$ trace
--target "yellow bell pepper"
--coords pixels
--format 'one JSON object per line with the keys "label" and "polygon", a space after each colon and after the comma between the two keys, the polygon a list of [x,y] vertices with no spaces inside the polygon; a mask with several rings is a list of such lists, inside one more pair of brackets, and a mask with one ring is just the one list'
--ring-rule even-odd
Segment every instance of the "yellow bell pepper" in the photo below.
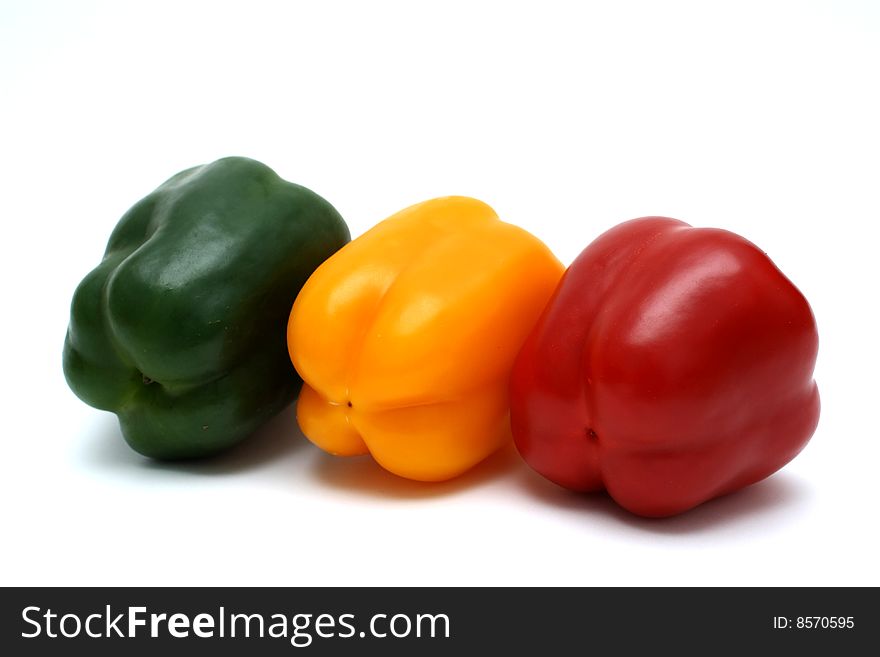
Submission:
{"label": "yellow bell pepper", "polygon": [[444,197],[409,207],[380,223],[321,264],[302,289],[293,306],[288,327],[288,344],[293,364],[305,382],[298,401],[297,418],[303,433],[318,446],[335,455],[371,454],[386,470],[414,480],[439,481],[455,477],[481,461],[509,440],[508,380],[513,361],[563,273],[563,267],[544,244],[521,228],[502,222],[488,205],[467,197]]}

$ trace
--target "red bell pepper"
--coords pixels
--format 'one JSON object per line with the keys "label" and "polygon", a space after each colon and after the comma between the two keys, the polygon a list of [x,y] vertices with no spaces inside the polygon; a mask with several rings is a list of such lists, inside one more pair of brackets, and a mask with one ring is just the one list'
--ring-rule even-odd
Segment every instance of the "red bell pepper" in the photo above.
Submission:
{"label": "red bell pepper", "polygon": [[516,360],[511,382],[511,423],[517,449],[534,469],[557,484],[578,491],[606,490],[622,507],[642,516],[659,517],[673,515],[766,478],[796,456],[812,436],[819,418],[819,397],[813,374],[818,345],[816,323],[806,299],[758,247],[731,232],[693,227],[671,218],[650,217],[628,221],[604,233],[584,250],[567,271]]}

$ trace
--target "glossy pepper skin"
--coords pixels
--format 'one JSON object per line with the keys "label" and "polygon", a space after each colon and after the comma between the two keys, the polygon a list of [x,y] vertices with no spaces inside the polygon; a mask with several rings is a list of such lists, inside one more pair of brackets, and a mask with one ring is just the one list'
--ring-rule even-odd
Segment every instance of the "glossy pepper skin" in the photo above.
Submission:
{"label": "glossy pepper skin", "polygon": [[761,250],[743,238],[724,230],[695,228],[674,219],[649,216],[615,226],[587,247],[568,269],[518,357],[511,379],[511,418],[516,447],[533,468],[557,484],[578,491],[606,490],[619,504],[638,515],[654,517],[672,515],[765,478],[794,458],[812,436],[819,418],[819,398],[813,375],[818,343],[816,325],[808,302]]}
{"label": "glossy pepper skin", "polygon": [[412,480],[435,481],[450,479],[477,464],[509,439],[508,379],[514,358],[562,273],[563,266],[538,239],[521,229],[501,221],[489,206],[472,198],[446,196],[409,207],[374,227],[322,264],[299,293],[291,313],[288,334],[291,360],[305,382],[298,402],[297,417],[302,431],[313,443],[335,455],[371,454],[385,469]]}
{"label": "glossy pepper skin", "polygon": [[71,388],[85,403],[117,414],[125,441],[139,453],[162,460],[207,456],[237,443],[293,400],[301,382],[290,368],[286,353],[285,326],[291,302],[314,269],[349,240],[348,228],[333,206],[310,190],[281,179],[269,167],[247,158],[231,157],[180,172],[131,208],[112,232],[102,262],[82,280],[73,297],[70,322],[63,353],[64,372]]}

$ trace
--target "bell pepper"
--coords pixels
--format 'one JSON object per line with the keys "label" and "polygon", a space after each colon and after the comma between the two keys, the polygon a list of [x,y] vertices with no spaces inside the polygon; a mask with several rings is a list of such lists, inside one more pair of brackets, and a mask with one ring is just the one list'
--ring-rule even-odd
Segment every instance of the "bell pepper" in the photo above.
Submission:
{"label": "bell pepper", "polygon": [[508,397],[508,382],[513,360],[563,272],[563,266],[539,240],[522,229],[501,221],[489,206],[471,198],[447,196],[412,206],[381,222],[323,263],[306,283],[293,305],[287,332],[291,360],[305,382],[297,404],[297,418],[303,433],[315,444],[334,455],[370,454],[385,469],[412,480],[437,481],[453,478],[478,463],[510,439]]}
{"label": "bell pepper", "polygon": [[73,297],[70,322],[63,350],[63,369],[70,388],[88,405],[117,413],[123,437],[133,449],[152,458],[171,459],[206,456],[239,442],[293,400],[301,382],[290,368],[286,352],[285,327],[290,306],[301,286],[319,264],[349,240],[348,228],[336,210],[324,199],[304,187],[284,181],[268,167],[250,159],[232,157],[179,172],[131,208],[112,232],[101,263],[83,279]]}
{"label": "bell pepper", "polygon": [[743,238],[724,230],[695,228],[672,218],[650,217],[622,223],[592,242],[569,267],[518,357],[511,377],[511,419],[515,445],[532,468],[557,484],[578,491],[607,491],[620,505],[637,514],[652,517],[669,516],[766,478],[795,457],[813,434],[819,418],[819,398],[813,374],[818,345],[816,322],[805,298],[760,249]]}

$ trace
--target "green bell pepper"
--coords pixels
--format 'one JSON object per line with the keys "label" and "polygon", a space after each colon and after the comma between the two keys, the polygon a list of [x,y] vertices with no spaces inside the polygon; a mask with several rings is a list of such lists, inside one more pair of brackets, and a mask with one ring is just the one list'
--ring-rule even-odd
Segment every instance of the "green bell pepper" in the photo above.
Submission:
{"label": "green bell pepper", "polygon": [[311,272],[350,240],[349,230],[338,212],[324,199],[304,187],[282,180],[273,170],[251,159],[231,157],[178,173],[126,212],[111,235],[102,262],[85,277],[74,294],[63,354],[64,374],[73,392],[89,405],[117,413],[124,439],[139,453],[161,460],[208,456],[238,443],[293,400],[302,383],[289,361],[286,343],[286,325],[292,303]]}

